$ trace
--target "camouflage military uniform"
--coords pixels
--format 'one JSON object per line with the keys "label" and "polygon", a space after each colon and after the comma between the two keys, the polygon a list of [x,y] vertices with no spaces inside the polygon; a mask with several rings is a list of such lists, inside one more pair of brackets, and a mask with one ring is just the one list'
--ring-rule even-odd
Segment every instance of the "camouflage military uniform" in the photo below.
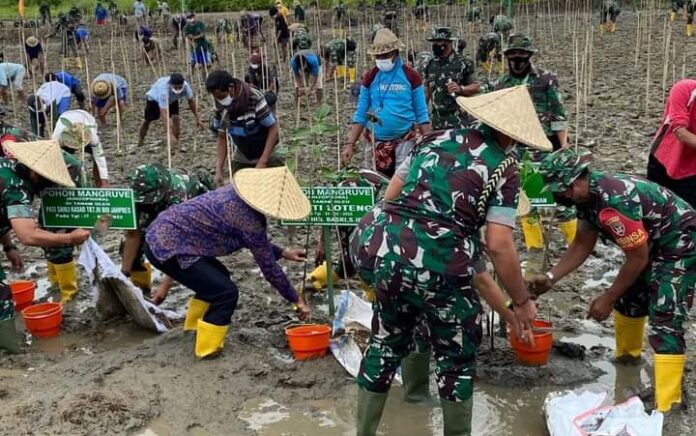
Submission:
{"label": "camouflage military uniform", "polygon": [[510,32],[513,28],[513,24],[511,19],[504,15],[498,15],[494,17],[493,26],[493,30],[496,32],[506,34]]}
{"label": "camouflage military uniform", "polygon": [[476,81],[474,76],[475,70],[474,63],[468,58],[453,51],[450,56],[444,59],[435,57],[431,59],[425,69],[424,79],[430,91],[432,104],[431,122],[434,129],[461,128],[467,126],[472,120],[466,113],[462,112],[456,102],[456,96],[452,96],[447,89],[447,85],[451,80],[462,86],[470,85]]}
{"label": "camouflage military uniform", "polygon": [[414,69],[423,77],[425,76],[427,67],[434,56],[431,51],[421,51],[416,54],[414,61]]}
{"label": "camouflage military uniform", "polygon": [[483,126],[477,129],[470,129],[434,132],[414,149],[402,193],[397,199],[376,208],[363,218],[351,239],[351,254],[358,273],[364,281],[374,286],[376,293],[372,333],[357,381],[362,388],[372,392],[386,392],[401,359],[412,350],[412,332],[421,315],[430,327],[431,341],[437,366],[436,375],[440,396],[446,400],[461,402],[472,397],[476,350],[481,340],[481,304],[472,284],[476,260],[481,254],[479,230],[486,218],[514,224],[520,174],[514,164],[504,171],[495,191],[487,201],[486,217],[480,217],[475,205],[490,175],[507,156],[496,144],[492,130]]}
{"label": "camouflage military uniform", "polygon": [[615,0],[603,0],[601,5],[600,14],[600,23],[604,25],[607,21],[608,17],[610,22],[615,22],[617,18],[621,11],[617,1]]}
{"label": "camouflage military uniform", "polygon": [[[141,234],[141,241],[144,241],[145,232],[160,213],[172,206],[209,191],[213,189],[213,182],[208,171],[204,169],[196,169],[192,175],[183,170],[168,169],[159,164],[145,164],[138,167],[128,177],[135,195],[136,217],[137,227]],[[141,242],[136,259],[132,267],[133,271],[145,271],[144,258],[144,246]]]}
{"label": "camouflage military uniform", "polygon": [[354,67],[356,63],[356,54],[355,50],[350,50],[346,52],[346,40],[341,38],[333,39],[324,44],[324,57],[329,59],[332,64],[337,65],[345,65],[350,67]]}
{"label": "camouflage military uniform", "polygon": [[578,218],[585,221],[598,232],[603,240],[613,242],[626,251],[636,248],[645,243],[649,244],[650,263],[635,283],[617,302],[615,307],[618,312],[628,317],[637,318],[648,315],[654,333],[648,336],[650,344],[657,354],[685,354],[684,324],[693,300],[694,288],[696,284],[696,212],[686,202],[658,184],[634,176],[590,170],[589,175],[591,201],[585,205],[578,206]]}

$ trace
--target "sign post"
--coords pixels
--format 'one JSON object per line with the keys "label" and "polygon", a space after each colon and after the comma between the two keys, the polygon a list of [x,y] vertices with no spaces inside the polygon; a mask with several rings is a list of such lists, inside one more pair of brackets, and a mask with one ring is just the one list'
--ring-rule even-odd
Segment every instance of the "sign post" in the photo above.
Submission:
{"label": "sign post", "polygon": [[41,214],[43,225],[47,228],[93,228],[96,222],[106,215],[113,219],[110,228],[131,230],[137,228],[134,197],[132,189],[62,188],[44,189],[41,194],[42,207]]}
{"label": "sign post", "polygon": [[312,207],[310,215],[303,221],[281,221],[281,224],[299,226],[306,225],[321,226],[327,267],[327,286],[329,301],[329,316],[334,316],[335,308],[334,304],[333,273],[331,231],[331,226],[355,226],[365,214],[371,211],[374,205],[374,191],[372,187],[311,187],[302,189],[310,201]]}

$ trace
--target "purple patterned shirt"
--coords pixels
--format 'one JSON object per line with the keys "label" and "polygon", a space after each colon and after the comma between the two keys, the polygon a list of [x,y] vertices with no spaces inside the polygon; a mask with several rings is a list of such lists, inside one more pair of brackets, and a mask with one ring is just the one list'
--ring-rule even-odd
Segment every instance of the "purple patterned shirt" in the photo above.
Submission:
{"label": "purple patterned shirt", "polygon": [[266,231],[266,220],[264,216],[251,208],[240,198],[233,186],[229,185],[174,206],[161,213],[148,228],[146,236],[147,243],[153,255],[162,263],[175,256],[182,269],[186,269],[201,257],[215,257],[227,255],[248,247],[259,266],[264,276],[279,292],[287,301],[298,302],[298,296],[277,261],[282,257],[283,249],[271,243],[268,239]]}

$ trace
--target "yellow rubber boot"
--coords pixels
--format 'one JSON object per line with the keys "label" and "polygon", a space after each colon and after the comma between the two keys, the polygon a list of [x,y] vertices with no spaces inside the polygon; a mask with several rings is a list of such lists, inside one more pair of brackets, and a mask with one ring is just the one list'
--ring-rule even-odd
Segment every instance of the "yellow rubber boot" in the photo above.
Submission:
{"label": "yellow rubber boot", "polygon": [[490,61],[486,61],[481,64],[482,69],[487,73],[485,74],[490,74],[491,70],[491,63]]}
{"label": "yellow rubber boot", "polygon": [[59,287],[58,280],[56,269],[56,265],[51,262],[47,262],[47,268],[49,281],[52,287]]}
{"label": "yellow rubber boot", "polygon": [[670,20],[671,22],[675,21],[676,15],[677,14],[673,11],[671,12],[670,13]]}
{"label": "yellow rubber boot", "polygon": [[337,65],[336,68],[336,76],[339,80],[340,79],[344,77],[346,73],[346,69],[344,65]]}
{"label": "yellow rubber boot", "polygon": [[[308,279],[312,284],[316,291],[320,291],[327,285],[328,271],[327,264],[325,260],[321,265],[317,267],[308,275]],[[335,284],[339,280],[339,276],[333,271],[333,280]]]}
{"label": "yellow rubber boot", "polygon": [[544,245],[542,230],[540,221],[538,217],[532,217],[526,216],[520,218],[523,233],[527,250],[538,249],[543,249]]}
{"label": "yellow rubber boot", "polygon": [[574,240],[576,235],[577,229],[577,219],[571,219],[573,220],[559,222],[559,228],[561,231],[567,244],[570,245]]}
{"label": "yellow rubber boot", "polygon": [[647,317],[643,317],[635,318],[626,316],[614,310],[615,337],[616,347],[616,359],[631,359],[635,360],[641,357],[646,321]]}
{"label": "yellow rubber boot", "polygon": [[360,279],[359,283],[359,287],[364,291],[366,299],[370,302],[374,302],[376,299],[376,294],[373,288],[366,283],[361,279]]}
{"label": "yellow rubber boot", "polygon": [[349,82],[354,83],[356,80],[357,75],[356,71],[356,67],[349,67],[348,70],[348,78]]}
{"label": "yellow rubber boot", "polygon": [[599,28],[599,32],[602,33],[606,32],[605,31],[605,24],[600,24]]}
{"label": "yellow rubber boot", "polygon": [[192,296],[189,301],[186,315],[183,330],[186,331],[192,331],[197,329],[198,321],[202,319],[205,314],[209,309],[210,303],[200,300]]}
{"label": "yellow rubber boot", "polygon": [[61,302],[66,303],[72,300],[78,291],[77,284],[77,270],[74,258],[71,262],[60,264],[55,264],[55,267],[58,284],[61,294],[62,299]]}
{"label": "yellow rubber boot", "polygon": [[208,323],[198,319],[197,328],[197,332],[195,346],[195,355],[200,358],[207,357],[218,353],[223,349],[225,337],[229,328],[229,325],[221,326]]}
{"label": "yellow rubber boot", "polygon": [[686,359],[685,355],[678,355],[654,354],[655,399],[657,409],[661,412],[666,412],[670,411],[673,405],[682,403],[682,381]]}
{"label": "yellow rubber boot", "polygon": [[150,263],[144,263],[145,271],[131,271],[130,279],[133,284],[138,287],[144,291],[149,291],[151,284],[152,268]]}
{"label": "yellow rubber boot", "polygon": [[610,32],[613,33],[616,31],[616,22],[611,22],[610,27]]}
{"label": "yellow rubber boot", "polygon": [[686,33],[688,37],[693,36],[694,32],[694,25],[692,24],[687,24]]}
{"label": "yellow rubber boot", "polygon": [[83,67],[82,58],[78,56],[76,59],[77,68],[80,69],[84,68]]}

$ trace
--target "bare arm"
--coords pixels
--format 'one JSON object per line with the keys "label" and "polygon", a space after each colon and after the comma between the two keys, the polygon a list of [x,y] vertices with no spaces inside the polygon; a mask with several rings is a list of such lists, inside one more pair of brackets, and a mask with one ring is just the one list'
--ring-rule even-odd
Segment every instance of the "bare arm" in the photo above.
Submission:
{"label": "bare arm", "polygon": [[520,269],[520,264],[515,247],[512,228],[499,224],[488,222],[486,228],[486,243],[489,256],[497,272],[504,287],[512,298],[514,303],[521,303],[528,299],[529,295]]}
{"label": "bare arm", "polygon": [[397,198],[401,192],[405,183],[405,181],[399,177],[395,175],[391,179],[385,191],[384,198],[385,201],[391,201]]}
{"label": "bare arm", "polygon": [[460,93],[463,96],[468,97],[476,95],[480,92],[480,83],[478,82],[474,82],[470,84],[462,87],[461,86]]}
{"label": "bare arm", "polygon": [[135,261],[141,242],[140,230],[129,230],[125,232],[125,237],[123,250],[121,270],[128,273],[130,272]]}
{"label": "bare arm", "polygon": [[431,132],[432,131],[432,127],[430,123],[426,123],[424,124],[420,124],[419,126],[419,130],[422,135],[425,135]]}
{"label": "bare arm", "polygon": [[696,135],[688,130],[686,127],[682,127],[675,130],[674,134],[677,139],[685,145],[691,148],[696,148]]}
{"label": "bare arm", "polygon": [[227,137],[226,133],[224,131],[218,133],[215,170],[216,172],[215,178],[218,185],[222,185],[224,183],[223,178],[224,170],[224,166],[227,159],[228,150]]}
{"label": "bare arm", "polygon": [[565,276],[579,267],[587,258],[591,253],[597,241],[598,233],[589,227],[581,221],[577,234],[575,239],[568,249],[563,255],[558,263],[550,270],[554,278],[554,283],[558,281]]}
{"label": "bare arm", "polygon": [[77,229],[69,233],[53,233],[39,228],[37,222],[32,218],[12,218],[10,221],[15,234],[22,244],[29,246],[52,247],[57,247],[73,245],[78,245],[85,241],[90,235],[89,231],[82,229]]}
{"label": "bare arm", "polygon": [[562,131],[557,131],[555,132],[557,136],[562,147],[564,148],[568,146],[568,131],[566,130],[560,130]]}
{"label": "bare arm", "polygon": [[278,123],[276,122],[268,129],[268,133],[266,141],[263,152],[255,168],[265,168],[272,153],[277,143],[278,143],[279,133]]}

